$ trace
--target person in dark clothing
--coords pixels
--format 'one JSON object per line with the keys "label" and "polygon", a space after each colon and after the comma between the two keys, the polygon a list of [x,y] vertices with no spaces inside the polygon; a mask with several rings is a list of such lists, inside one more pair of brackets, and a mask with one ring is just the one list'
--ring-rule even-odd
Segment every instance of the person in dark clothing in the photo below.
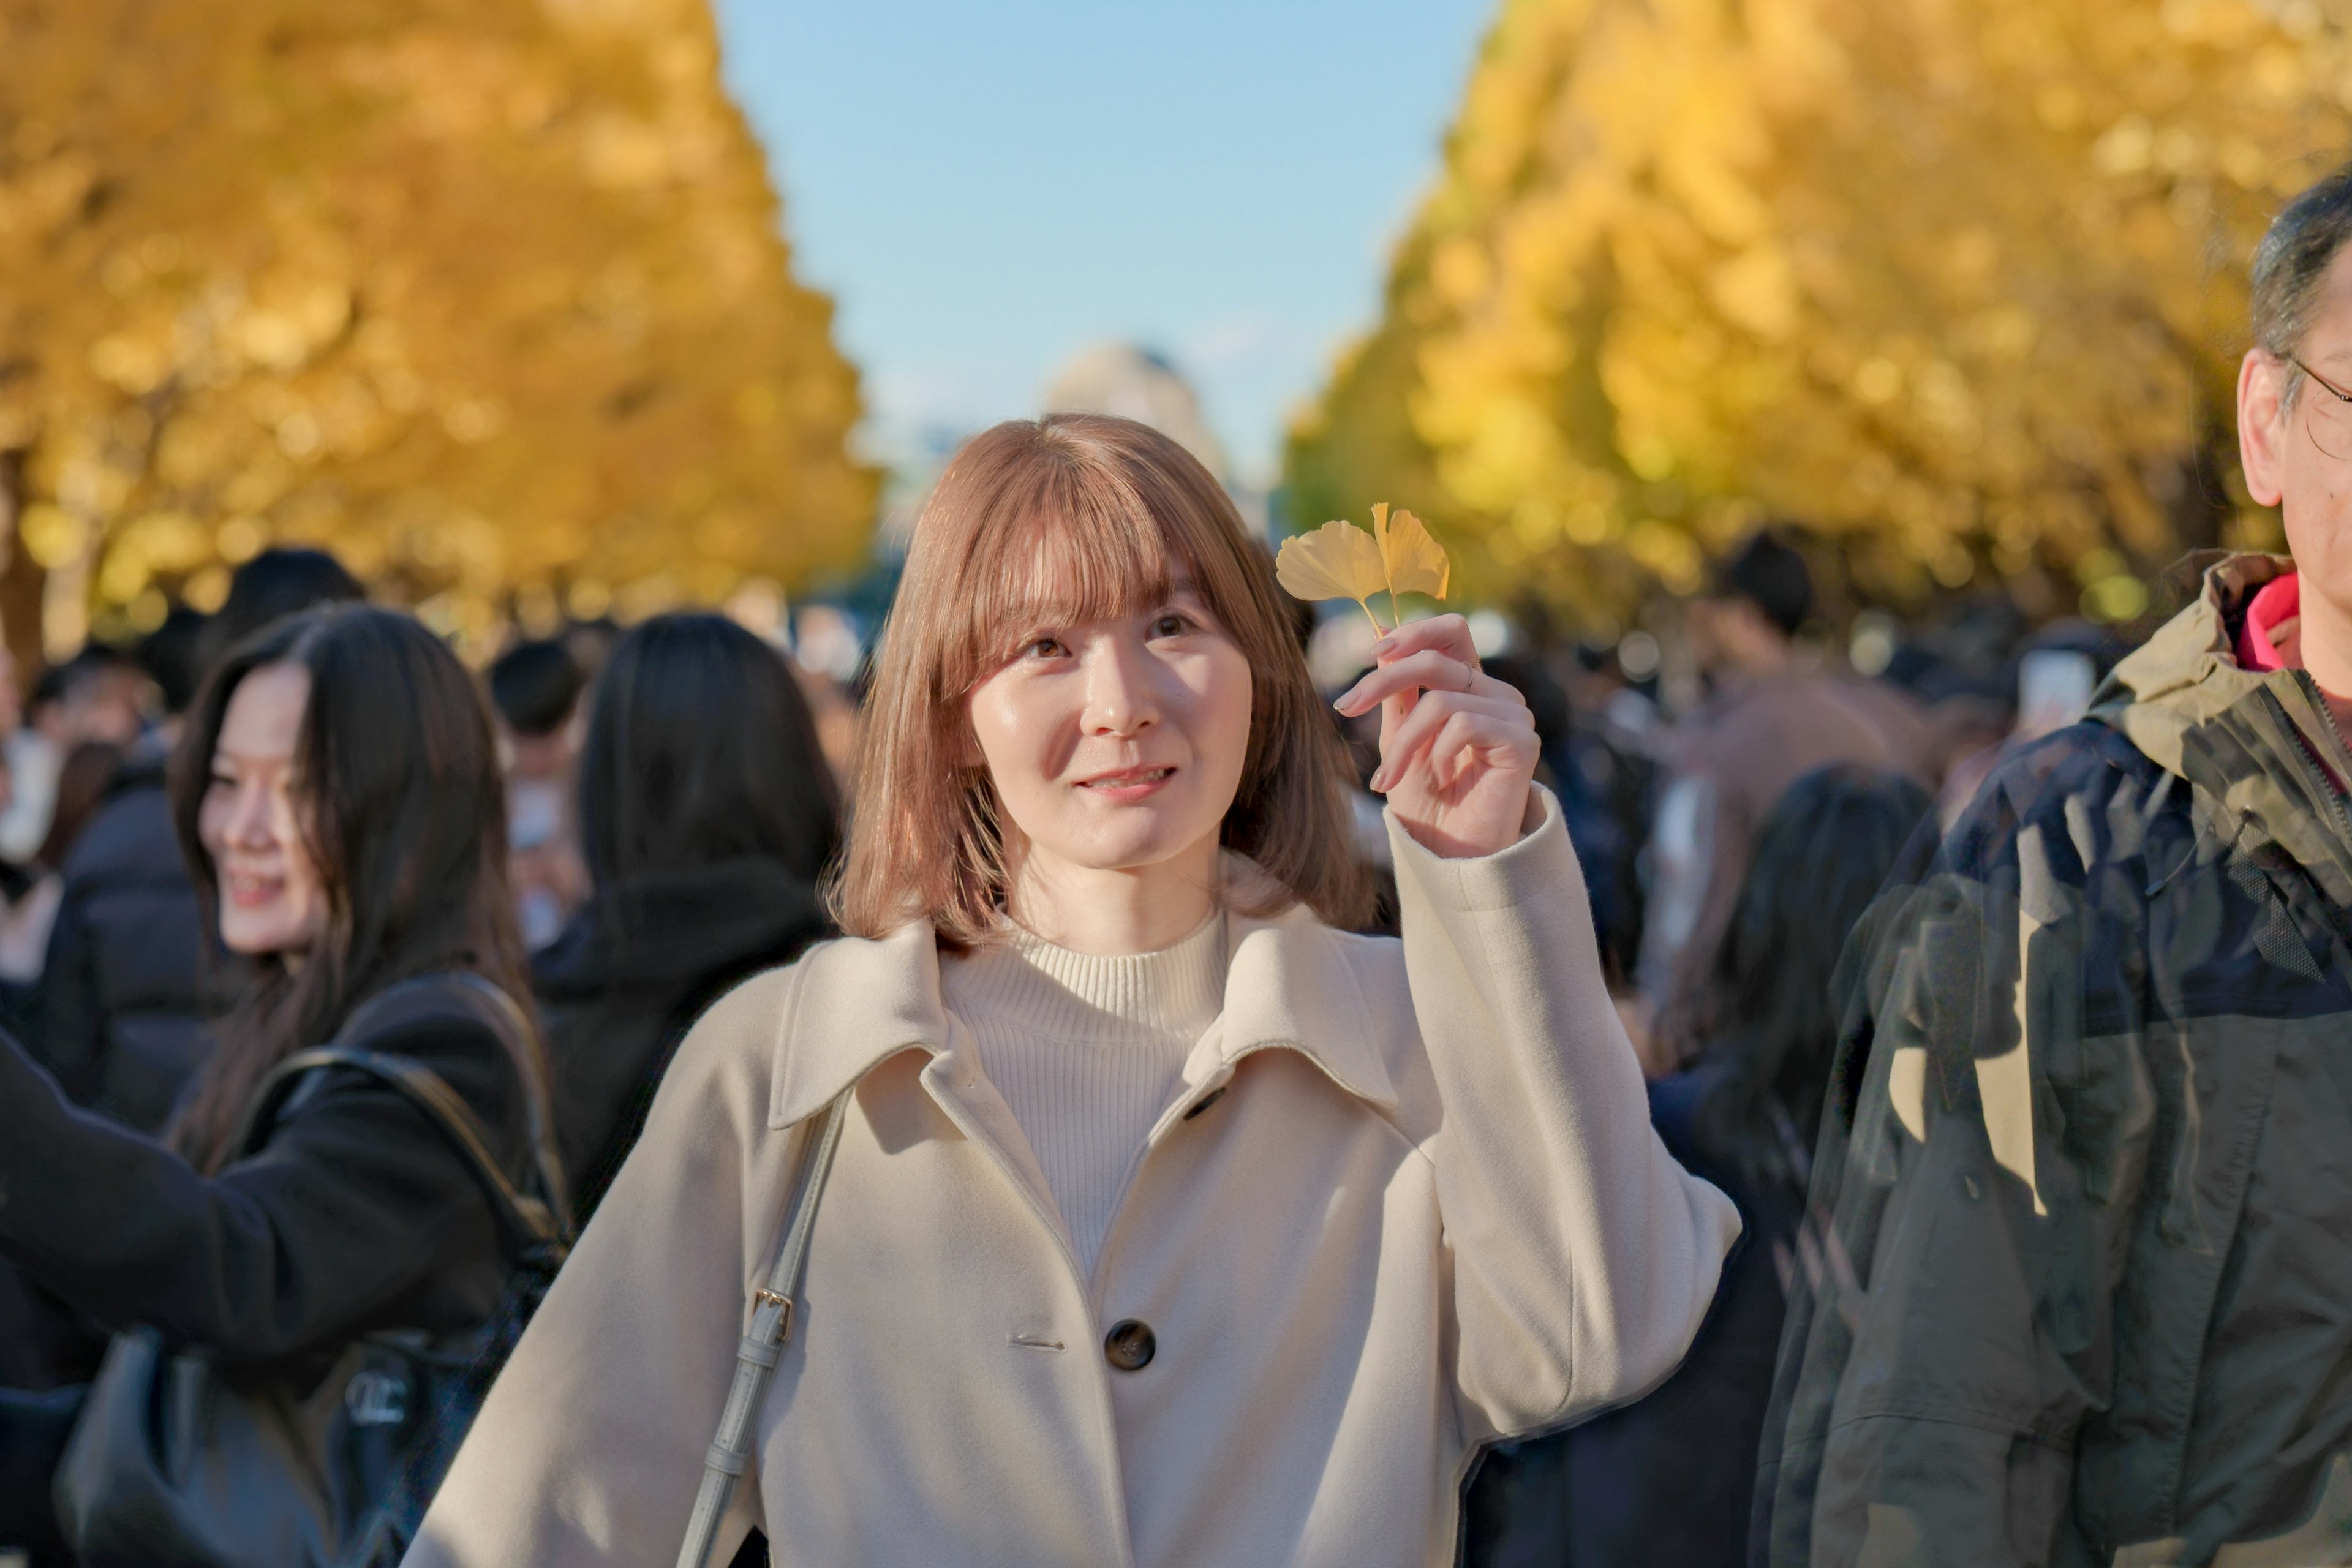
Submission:
{"label": "person in dark clothing", "polygon": [[527,946],[536,952],[552,942],[587,891],[577,848],[577,824],[571,809],[576,753],[581,742],[578,709],[588,678],[563,641],[548,639],[521,642],[495,660],[486,676],[507,764],[511,857],[509,872]]}
{"label": "person in dark clothing", "polygon": [[1926,1568],[2346,1563],[2352,1442],[2352,165],[2287,202],[2255,249],[2235,419],[2245,495],[2277,512],[2290,556],[2219,552],[2189,558],[2196,596],[2110,671],[2083,720],[2022,749],[1989,776],[1911,890],[1911,912],[1881,941],[1840,1098],[1818,1147],[1811,1201],[1836,1263],[1792,1303],[1759,1478],[1756,1562],[1780,1568],[1899,1561]]}
{"label": "person in dark clothing", "polygon": [[546,738],[570,721],[586,681],[585,673],[562,641],[551,638],[521,642],[499,658],[491,666],[486,677],[496,715],[514,737],[535,740]]}
{"label": "person in dark clothing", "polygon": [[[201,931],[196,895],[172,827],[165,789],[165,762],[193,688],[178,647],[189,628],[166,622],[173,641],[153,650],[150,661],[171,717],[129,750],[104,800],[63,867],[64,887],[26,1044],[75,1101],[145,1132],[159,1131],[207,1047],[203,1020],[208,1009],[199,981]],[[239,566],[223,606],[193,639],[207,663],[276,620],[315,605],[363,598],[362,586],[333,557],[315,549],[272,549]]]}
{"label": "person in dark clothing", "polygon": [[51,929],[63,895],[60,868],[108,793],[121,763],[122,748],[104,740],[78,742],[58,769],[47,832],[29,865],[0,862],[0,1026],[22,1037],[30,1025]]}
{"label": "person in dark clothing", "polygon": [[659,1078],[685,1031],[709,1001],[754,972],[788,962],[827,928],[815,886],[839,845],[836,787],[822,758],[809,710],[783,658],[751,634],[717,615],[677,613],[645,621],[617,644],[594,689],[580,772],[580,819],[593,893],[533,967],[555,1073],[558,1142],[583,1222],[637,1138]]}
{"label": "person in dark clothing", "polygon": [[[163,1142],[78,1108],[14,1040],[0,1041],[0,1255],[78,1310],[112,1327],[151,1326],[171,1345],[264,1376],[309,1363],[374,1330],[461,1333],[488,1318],[505,1291],[508,1247],[490,1202],[457,1146],[406,1099],[367,1074],[322,1069],[247,1142],[238,1136],[258,1087],[288,1056],[330,1040],[360,1004],[412,976],[469,973],[519,999],[528,994],[504,879],[503,795],[490,721],[470,674],[430,632],[404,614],[351,605],[289,620],[239,647],[216,668],[193,714],[171,778],[171,820],[243,988]],[[531,1096],[545,1076],[531,1038],[442,1012],[388,1025],[347,1044],[421,1063],[445,1080],[489,1132],[494,1155],[520,1186],[532,1182]]]}
{"label": "person in dark clothing", "polygon": [[173,605],[159,626],[142,638],[132,651],[133,660],[154,684],[166,715],[183,714],[193,702],[203,678],[211,618],[184,605]]}
{"label": "person in dark clothing", "polygon": [[1675,1160],[1735,1199],[1745,1226],[1743,1243],[1727,1265],[1708,1317],[1679,1370],[1646,1398],[1562,1434],[1496,1451],[1473,1485],[1468,1561],[1484,1568],[1737,1568],[1747,1560],[1751,1496],[1790,1280],[1797,1268],[1812,1149],[1848,996],[1855,992],[1850,963],[1867,948],[1874,900],[1906,856],[1932,853],[1931,797],[1911,778],[1855,764],[1831,764],[1792,784],[1762,825],[1717,961],[1716,1014],[1725,1026],[1693,1068],[1650,1085],[1652,1121]]}
{"label": "person in dark clothing", "polygon": [[[38,994],[36,983],[12,969],[19,960],[39,961],[46,944],[47,921],[53,919],[63,880],[56,869],[66,860],[120,764],[121,749],[101,740],[76,744],[59,771],[54,813],[42,847],[30,868],[0,863],[0,884],[8,906],[0,915],[0,1031],[21,1037],[27,1034]],[[0,1259],[0,1390],[43,1390],[86,1381],[94,1371],[105,1341],[102,1333],[4,1259]],[[9,1470],[8,1459],[0,1457],[0,1477]]]}
{"label": "person in dark clothing", "polygon": [[1689,1066],[1720,1028],[1708,1014],[1716,966],[1756,833],[1780,795],[1800,776],[1832,763],[1850,762],[1896,771],[1931,785],[1941,775],[1942,741],[1916,700],[1892,685],[1802,658],[1797,638],[1814,602],[1810,570],[1800,552],[1768,529],[1754,535],[1719,567],[1713,594],[1686,605],[1685,623],[1695,655],[1709,678],[1712,695],[1659,742],[1663,771],[1648,842],[1652,871],[1636,970],[1650,1016],[1643,1054],[1654,1071]]}

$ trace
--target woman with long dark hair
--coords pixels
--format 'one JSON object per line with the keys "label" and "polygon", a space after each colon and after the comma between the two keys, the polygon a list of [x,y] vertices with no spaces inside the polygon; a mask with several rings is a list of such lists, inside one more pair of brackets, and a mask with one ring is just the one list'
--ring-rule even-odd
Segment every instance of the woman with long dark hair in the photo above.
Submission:
{"label": "woman with long dark hair", "polygon": [[581,832],[593,894],[534,963],[533,981],[546,1013],[562,1150],[583,1222],[635,1141],[663,1071],[687,1027],[720,992],[758,971],[785,963],[828,930],[816,885],[839,844],[836,794],[807,704],[781,654],[721,616],[685,612],[651,618],[615,645],[594,689],[579,775]]}
{"label": "woman with long dark hair", "polygon": [[[245,973],[239,1000],[218,1027],[218,1042],[162,1144],[75,1110],[13,1040],[0,1041],[0,1250],[59,1297],[101,1321],[148,1331],[168,1354],[191,1354],[250,1385],[313,1384],[342,1351],[378,1331],[429,1337],[465,1333],[489,1317],[507,1290],[509,1245],[483,1180],[440,1123],[379,1074],[332,1066],[290,1080],[278,1069],[298,1052],[335,1042],[398,1070],[426,1068],[469,1110],[498,1164],[517,1186],[533,1185],[537,1048],[514,1004],[526,994],[504,878],[502,795],[490,723],[471,676],[439,641],[408,616],[356,605],[282,621],[226,656],[192,711],[172,779],[173,819],[225,958]],[[300,1552],[258,1488],[250,1499],[252,1540],[227,1544],[230,1562],[324,1560],[368,1499],[346,1494]],[[89,1562],[201,1561],[179,1540],[92,1546],[86,1532],[75,1544]],[[378,1398],[374,1412],[395,1427],[417,1415]],[[88,1530],[138,1529],[137,1520],[92,1518]],[[84,1428],[109,1384],[103,1370]]]}

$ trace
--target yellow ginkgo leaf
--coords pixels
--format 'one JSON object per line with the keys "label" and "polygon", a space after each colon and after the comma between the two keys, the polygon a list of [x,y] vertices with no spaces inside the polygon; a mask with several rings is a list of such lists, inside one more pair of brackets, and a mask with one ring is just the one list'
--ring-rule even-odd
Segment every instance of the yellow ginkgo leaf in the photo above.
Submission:
{"label": "yellow ginkgo leaf", "polygon": [[1444,551],[1412,511],[1399,510],[1391,516],[1386,502],[1373,505],[1374,535],[1381,559],[1393,612],[1397,594],[1423,593],[1442,600],[1446,597],[1450,580],[1450,562]]}
{"label": "yellow ginkgo leaf", "polygon": [[1306,600],[1347,598],[1358,601],[1371,617],[1369,599],[1386,589],[1386,577],[1379,546],[1360,528],[1342,521],[1333,521],[1307,533],[1284,541],[1276,558],[1276,574],[1280,586],[1296,597]]}

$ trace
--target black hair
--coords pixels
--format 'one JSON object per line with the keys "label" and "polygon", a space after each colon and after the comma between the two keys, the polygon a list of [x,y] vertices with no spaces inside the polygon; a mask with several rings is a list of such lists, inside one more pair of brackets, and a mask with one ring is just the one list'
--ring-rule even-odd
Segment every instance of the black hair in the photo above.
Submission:
{"label": "black hair", "polygon": [[225,601],[206,624],[199,648],[203,668],[209,668],[261,629],[282,618],[323,605],[364,600],[365,588],[331,553],[315,548],[273,547],[261,552],[236,568]]}
{"label": "black hair", "polygon": [[105,675],[124,669],[129,661],[118,651],[101,643],[88,643],[66,659],[47,666],[35,683],[26,703],[28,711],[46,706],[62,703]]}
{"label": "black hair", "polygon": [[28,718],[37,713],[40,709],[60,703],[65,699],[68,676],[66,663],[46,665],[35,681],[26,699],[24,706]]}
{"label": "black hair", "polygon": [[693,868],[737,858],[772,858],[814,885],[840,847],[837,789],[819,747],[814,721],[793,671],[777,650],[722,616],[682,612],[654,617],[631,629],[614,647],[594,689],[579,774],[583,848],[593,882],[600,890],[648,871]]}
{"label": "black hair", "polygon": [[491,701],[509,728],[517,735],[537,738],[553,733],[571,717],[586,680],[585,674],[563,641],[546,639],[521,642],[493,662],[487,675]]}
{"label": "black hair", "polygon": [[1716,1034],[1708,1058],[1722,1072],[1701,1116],[1706,1132],[1719,1152],[1734,1159],[1762,1153],[1772,1166],[1791,1132],[1798,1150],[1811,1149],[1845,1006],[1838,973],[1850,936],[1930,813],[1932,802],[1926,789],[1904,775],[1843,763],[1806,773],[1787,789],[1760,827],[1717,964]]}
{"label": "black hair", "polygon": [[172,605],[162,624],[138,642],[132,657],[157,687],[166,715],[183,714],[194,700],[203,676],[202,650],[208,617],[183,604]]}
{"label": "black hair", "polygon": [[28,711],[47,705],[71,701],[79,694],[110,679],[138,678],[144,674],[130,655],[106,643],[89,641],[68,658],[47,667],[37,679],[26,705]]}
{"label": "black hair", "polygon": [[[171,770],[173,824],[204,903],[217,910],[217,872],[200,838],[200,817],[220,733],[236,689],[254,670],[286,664],[306,671],[310,684],[296,749],[295,777],[307,845],[327,902],[326,930],[298,970],[273,954],[257,959],[172,1131],[174,1142],[199,1167],[215,1171],[240,1152],[227,1146],[253,1093],[268,1071],[295,1050],[328,1041],[356,1004],[397,980],[453,969],[478,973],[527,1006],[529,995],[507,877],[505,793],[490,718],[471,673],[438,638],[407,614],[360,605],[322,608],[275,622],[226,654],[197,697]],[[539,1064],[517,1063],[529,1083]]]}
{"label": "black hair", "polygon": [[2250,314],[2253,342],[2267,355],[2287,364],[2286,400],[2291,405],[2303,381],[2300,368],[2290,362],[2299,353],[2307,334],[2320,282],[2352,234],[2352,163],[2332,172],[2296,196],[2274,218],[2256,248],[2251,273]]}
{"label": "black hair", "polygon": [[1815,596],[1811,575],[1803,555],[1768,529],[1750,536],[1738,550],[1721,563],[1717,569],[1714,592],[1717,598],[1742,598],[1754,604],[1768,621],[1785,634],[1793,636],[1811,612]]}

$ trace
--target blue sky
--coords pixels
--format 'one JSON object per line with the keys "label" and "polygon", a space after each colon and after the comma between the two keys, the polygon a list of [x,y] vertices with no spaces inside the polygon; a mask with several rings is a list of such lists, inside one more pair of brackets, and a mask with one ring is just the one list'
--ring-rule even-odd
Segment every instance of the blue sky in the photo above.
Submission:
{"label": "blue sky", "polygon": [[1201,0],[1158,5],[1043,0],[719,1],[728,81],[769,148],[801,277],[835,295],[841,343],[864,371],[877,451],[907,451],[927,429],[961,430],[1031,412],[1054,368],[1090,343],[1119,338],[1160,350],[1192,380],[1244,479],[1270,478],[1288,411],[1317,386],[1335,348],[1373,319],[1389,248],[1436,171],[1442,139],[1489,17],[1493,0]]}

